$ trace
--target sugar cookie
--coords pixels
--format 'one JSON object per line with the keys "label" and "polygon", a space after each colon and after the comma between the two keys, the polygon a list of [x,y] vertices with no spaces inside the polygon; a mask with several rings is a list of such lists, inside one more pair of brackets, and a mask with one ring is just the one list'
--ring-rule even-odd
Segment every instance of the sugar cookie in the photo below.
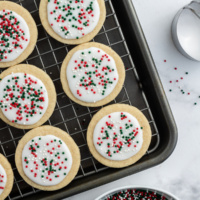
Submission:
{"label": "sugar cookie", "polygon": [[71,137],[65,132],[58,128],[50,126],[41,126],[30,131],[21,139],[17,147],[15,156],[15,160],[17,168],[20,174],[27,183],[36,188],[49,191],[61,189],[67,185],[73,180],[77,173],[80,165],[80,155],[79,148]]}
{"label": "sugar cookie", "polygon": [[150,144],[151,138],[151,130],[148,122],[145,116],[136,108],[132,106],[124,104],[115,104],[103,108],[96,114],[95,114],[90,123],[87,132],[87,141],[90,151],[95,158],[101,163],[107,166],[115,168],[119,168],[128,166],[138,161],[146,152]]}
{"label": "sugar cookie", "polygon": [[18,64],[24,60],[30,55],[34,48],[36,43],[38,34],[36,25],[30,13],[24,8],[18,4],[6,1],[0,1],[0,68],[12,66]]}
{"label": "sugar cookie", "polygon": [[11,191],[13,186],[14,178],[13,172],[10,164],[6,158],[1,154],[0,155],[0,199],[3,200],[9,195]]}
{"label": "sugar cookie", "polygon": [[124,82],[125,76],[125,70],[124,65],[119,55],[115,52],[109,47],[99,43],[92,42],[80,45],[71,50],[67,55],[63,62],[61,69],[61,80],[63,88],[65,92],[72,100],[81,105],[86,106],[95,107],[104,105],[108,103],[114,99],[118,95],[122,88]]}
{"label": "sugar cookie", "polygon": [[106,16],[106,12],[104,0],[61,0],[41,0],[40,5],[39,11],[40,17],[42,24],[48,33],[55,39],[63,43],[70,44],[79,44],[90,41],[95,37],[102,27]]}
{"label": "sugar cookie", "polygon": [[3,72],[0,76],[0,118],[8,124],[17,128],[24,129],[30,129],[39,126],[47,121],[53,112],[56,102],[56,93],[54,85],[50,78],[45,72],[38,68],[32,65],[22,64],[11,67]]}

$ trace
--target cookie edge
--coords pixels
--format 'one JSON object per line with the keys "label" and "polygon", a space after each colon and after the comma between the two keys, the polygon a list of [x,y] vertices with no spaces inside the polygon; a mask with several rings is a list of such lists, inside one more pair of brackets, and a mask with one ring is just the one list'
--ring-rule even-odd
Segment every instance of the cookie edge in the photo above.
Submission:
{"label": "cookie edge", "polygon": [[7,159],[4,155],[0,154],[0,163],[3,167],[6,172],[7,178],[7,182],[4,190],[0,196],[0,200],[1,198],[2,200],[6,198],[10,193],[13,187],[14,180],[14,176],[13,171],[11,165]]}

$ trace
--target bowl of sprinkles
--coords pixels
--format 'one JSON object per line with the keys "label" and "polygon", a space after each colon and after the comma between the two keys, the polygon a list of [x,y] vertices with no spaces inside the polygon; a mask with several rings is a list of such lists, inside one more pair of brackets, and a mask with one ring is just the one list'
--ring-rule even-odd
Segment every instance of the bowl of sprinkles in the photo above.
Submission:
{"label": "bowl of sprinkles", "polygon": [[111,190],[107,192],[95,199],[96,200],[178,200],[178,198],[168,192],[162,190],[149,187],[130,186],[124,186],[126,187],[122,187]]}

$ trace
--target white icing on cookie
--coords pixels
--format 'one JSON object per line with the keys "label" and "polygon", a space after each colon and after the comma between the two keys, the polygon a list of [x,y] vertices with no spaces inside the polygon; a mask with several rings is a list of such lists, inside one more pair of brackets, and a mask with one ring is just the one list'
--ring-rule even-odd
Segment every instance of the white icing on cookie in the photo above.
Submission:
{"label": "white icing on cookie", "polygon": [[0,196],[2,194],[5,188],[7,180],[7,177],[6,172],[2,165],[0,163]]}
{"label": "white icing on cookie", "polygon": [[48,17],[48,21],[51,26],[56,33],[60,36],[65,39],[77,39],[82,37],[93,31],[97,25],[99,21],[100,15],[100,10],[99,5],[97,0],[48,0],[47,9]]}
{"label": "white icing on cookie", "polygon": [[22,164],[24,172],[29,179],[38,184],[44,186],[49,186],[56,185],[63,181],[63,180],[68,174],[72,166],[72,157],[70,152],[66,144],[61,140],[53,135],[47,135],[45,136],[41,136],[35,137],[26,144],[22,152]]}
{"label": "white icing on cookie", "polygon": [[91,48],[80,50],[74,53],[69,62],[67,67],[66,74],[69,87],[73,95],[78,99],[85,102],[96,102],[101,100],[107,97],[114,89],[118,81],[119,77],[114,59],[110,55],[106,54],[103,50],[95,47],[91,47]]}
{"label": "white icing on cookie", "polygon": [[13,11],[7,10],[0,10],[0,62],[9,62],[14,60],[20,56],[24,51],[27,47],[30,41],[30,34],[28,26],[25,20],[19,15]]}
{"label": "white icing on cookie", "polygon": [[107,115],[105,116],[96,124],[93,135],[93,139],[94,145],[97,151],[104,157],[110,160],[125,160],[133,156],[139,152],[142,146],[143,142],[143,133],[142,129],[143,129],[136,118],[130,114],[126,112],[114,112]]}
{"label": "white icing on cookie", "polygon": [[34,76],[29,74],[19,73],[13,73],[3,78],[0,83],[0,107],[3,113],[8,120],[14,123],[25,125],[31,125],[37,123],[42,117],[46,111],[48,106],[48,94],[45,85],[39,79]]}

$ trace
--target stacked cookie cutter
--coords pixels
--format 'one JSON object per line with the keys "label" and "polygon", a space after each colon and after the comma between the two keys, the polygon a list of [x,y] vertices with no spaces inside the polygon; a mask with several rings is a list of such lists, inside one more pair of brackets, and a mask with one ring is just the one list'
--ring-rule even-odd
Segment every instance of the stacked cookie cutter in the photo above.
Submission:
{"label": "stacked cookie cutter", "polygon": [[200,32],[200,1],[195,0],[197,1],[193,1],[189,4],[180,9],[176,15],[172,23],[172,37],[175,45],[180,52],[181,53],[186,57],[192,60],[196,61],[200,61],[200,36],[199,38]]}

